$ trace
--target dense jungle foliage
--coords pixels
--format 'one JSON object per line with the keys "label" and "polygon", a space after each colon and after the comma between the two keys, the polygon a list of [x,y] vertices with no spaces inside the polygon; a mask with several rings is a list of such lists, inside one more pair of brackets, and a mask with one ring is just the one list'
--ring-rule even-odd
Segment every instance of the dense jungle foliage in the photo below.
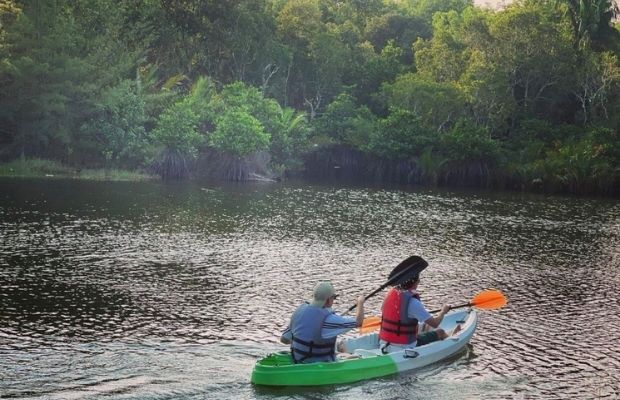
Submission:
{"label": "dense jungle foliage", "polygon": [[481,9],[468,0],[70,0],[0,0],[0,161],[36,159],[54,160],[69,169],[98,168],[154,171],[165,178],[210,177],[239,180],[300,174],[439,185],[460,185],[603,194],[620,194],[620,32],[615,24],[618,8],[612,0],[528,0],[515,2],[501,10]]}

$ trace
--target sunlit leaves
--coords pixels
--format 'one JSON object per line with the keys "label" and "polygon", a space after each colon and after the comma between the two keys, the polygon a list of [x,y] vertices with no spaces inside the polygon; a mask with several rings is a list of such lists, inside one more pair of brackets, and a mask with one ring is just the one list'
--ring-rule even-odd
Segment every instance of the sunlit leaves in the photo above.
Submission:
{"label": "sunlit leaves", "polygon": [[328,106],[325,111],[317,121],[317,125],[318,133],[335,141],[352,145],[357,148],[361,148],[367,145],[369,139],[376,127],[376,117],[365,107],[358,107],[353,97],[343,92],[333,100]]}
{"label": "sunlit leaves", "polygon": [[620,64],[617,57],[609,52],[598,53],[582,51],[582,62],[576,72],[576,80],[573,93],[578,100],[581,107],[581,121],[585,124],[589,122],[597,122],[609,118],[608,105],[613,96],[620,88]]}
{"label": "sunlit leaves", "polygon": [[420,154],[434,143],[436,139],[433,131],[425,127],[419,117],[412,112],[404,109],[395,109],[390,112],[388,117],[380,121],[378,129],[374,131],[369,142],[362,149],[372,154],[387,158],[402,159],[410,158]]}
{"label": "sunlit leaves", "polygon": [[418,74],[409,73],[399,76],[394,83],[384,85],[385,98],[389,108],[407,110],[418,118],[426,126],[441,130],[457,119],[465,110],[463,97],[458,87],[452,82],[437,82]]}
{"label": "sunlit leaves", "polygon": [[153,133],[153,138],[166,149],[173,150],[178,153],[192,157],[196,156],[198,152],[198,148],[204,141],[204,136],[198,132],[198,127],[200,119],[198,115],[193,111],[191,102],[186,99],[177,102],[167,109],[160,115]]}
{"label": "sunlit leaves", "polygon": [[136,89],[131,81],[123,81],[118,86],[106,89],[95,104],[95,108],[89,119],[81,127],[81,133],[95,138],[100,142],[102,154],[107,161],[116,167],[135,167],[141,165],[144,160],[146,152],[150,144],[144,126],[146,119],[144,100],[137,94]]}
{"label": "sunlit leaves", "polygon": [[278,33],[282,36],[284,40],[290,43],[296,43],[304,46],[308,45],[321,30],[321,12],[318,0],[290,0],[284,6],[277,16]]}
{"label": "sunlit leaves", "polygon": [[615,18],[620,14],[620,10],[617,3],[612,0],[558,0],[557,2],[564,11],[572,26],[575,46],[583,49],[589,47],[591,43],[598,49],[620,39],[620,34],[613,27]]}
{"label": "sunlit leaves", "polygon": [[234,108],[225,112],[217,121],[217,127],[214,132],[210,135],[210,144],[216,148],[238,156],[245,156],[268,147],[270,136],[264,129],[263,125],[246,111],[242,109],[235,109]]}

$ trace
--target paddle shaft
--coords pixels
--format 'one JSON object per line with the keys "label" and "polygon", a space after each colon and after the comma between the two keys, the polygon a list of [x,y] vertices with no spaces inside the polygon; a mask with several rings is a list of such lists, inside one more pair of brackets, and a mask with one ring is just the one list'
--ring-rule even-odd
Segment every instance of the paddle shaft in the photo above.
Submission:
{"label": "paddle shaft", "polygon": [[[469,307],[467,306],[472,306],[471,302],[470,302],[459,305],[450,307],[450,310],[460,308]],[[369,326],[379,325],[380,321],[380,318],[378,321],[374,321],[369,323]],[[437,309],[439,310],[434,310],[429,313],[437,313],[441,311],[441,309]],[[370,317],[368,318],[372,318],[374,317]]]}
{"label": "paddle shaft", "polygon": [[[455,306],[450,307],[450,310],[457,308],[468,307],[473,307],[487,309],[495,309],[500,308],[506,305],[507,301],[505,297],[501,292],[494,290],[486,290],[481,292],[475,296],[467,303]],[[431,312],[433,313],[439,312],[442,310],[438,309]]]}
{"label": "paddle shaft", "polygon": [[[366,328],[374,328],[375,326],[379,326],[381,322],[380,318],[379,320],[370,322],[366,325]],[[460,308],[469,307],[467,306],[472,306],[472,302],[470,302],[459,305],[450,307],[450,310]],[[429,313],[437,313],[441,311],[441,309],[437,309],[439,310],[434,310]],[[372,318],[374,317],[369,317]]]}
{"label": "paddle shaft", "polygon": [[[364,300],[366,300],[372,297],[389,285],[392,282],[390,281],[388,282],[387,282],[383,285],[368,295],[367,296],[366,295]],[[357,307],[357,304],[354,304],[345,311],[345,314],[351,311]]]}
{"label": "paddle shaft", "polygon": [[[472,303],[470,302],[455,306],[451,306],[449,310],[451,310],[459,308],[467,307],[472,306]],[[437,313],[441,311],[441,309],[437,309],[437,310],[430,311],[430,313]]]}

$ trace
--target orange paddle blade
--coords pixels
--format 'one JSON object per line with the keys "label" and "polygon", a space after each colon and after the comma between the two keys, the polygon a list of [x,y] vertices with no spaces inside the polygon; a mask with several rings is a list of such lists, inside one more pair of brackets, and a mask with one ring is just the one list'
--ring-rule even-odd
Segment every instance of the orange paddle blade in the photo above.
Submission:
{"label": "orange paddle blade", "polygon": [[492,310],[501,308],[507,304],[507,300],[504,294],[497,290],[485,290],[476,295],[470,302],[471,305],[477,308],[487,310]]}
{"label": "orange paddle blade", "polygon": [[363,334],[374,331],[374,330],[379,329],[381,322],[381,317],[377,316],[372,316],[364,319],[362,326],[358,328],[360,333]]}

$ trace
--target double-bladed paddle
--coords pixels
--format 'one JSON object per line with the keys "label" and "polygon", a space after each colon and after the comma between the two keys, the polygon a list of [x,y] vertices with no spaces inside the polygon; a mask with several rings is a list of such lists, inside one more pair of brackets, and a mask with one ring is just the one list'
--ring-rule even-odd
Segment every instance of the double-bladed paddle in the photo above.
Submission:
{"label": "double-bladed paddle", "polygon": [[[507,299],[503,293],[497,290],[485,290],[474,296],[469,302],[455,306],[450,307],[450,310],[465,307],[474,307],[483,310],[493,310],[501,308],[507,304]],[[377,316],[370,316],[372,317],[365,318],[362,325],[359,329],[360,333],[367,333],[379,328],[381,323],[381,317]],[[441,309],[431,311],[431,313],[435,313],[441,311]]]}

